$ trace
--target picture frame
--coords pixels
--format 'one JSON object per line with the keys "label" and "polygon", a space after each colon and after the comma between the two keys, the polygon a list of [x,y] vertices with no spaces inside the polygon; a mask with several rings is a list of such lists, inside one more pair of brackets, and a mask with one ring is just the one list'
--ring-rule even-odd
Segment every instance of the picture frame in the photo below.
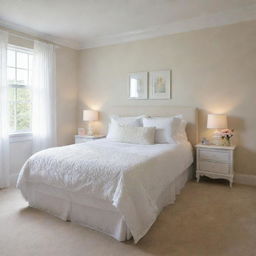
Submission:
{"label": "picture frame", "polygon": [[131,73],[129,74],[128,83],[128,98],[131,99],[147,99],[148,97],[148,72],[137,72],[135,73]]}
{"label": "picture frame", "polygon": [[78,128],[78,135],[83,136],[85,135],[85,129],[83,128]]}
{"label": "picture frame", "polygon": [[153,71],[149,72],[149,99],[171,99],[171,70],[162,70],[158,71]]}

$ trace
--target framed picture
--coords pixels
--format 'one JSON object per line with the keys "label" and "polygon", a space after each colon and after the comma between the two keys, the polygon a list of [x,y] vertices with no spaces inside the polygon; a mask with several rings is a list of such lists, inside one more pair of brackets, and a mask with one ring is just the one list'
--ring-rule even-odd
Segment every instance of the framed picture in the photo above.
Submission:
{"label": "framed picture", "polygon": [[153,71],[149,73],[149,99],[170,99],[171,97],[171,70],[163,70],[161,71]]}
{"label": "framed picture", "polygon": [[147,99],[148,97],[148,73],[146,72],[138,72],[136,73],[130,73],[129,76],[129,82],[128,87],[129,95],[129,99]]}
{"label": "framed picture", "polygon": [[85,135],[85,129],[83,128],[78,128],[78,135],[82,136]]}

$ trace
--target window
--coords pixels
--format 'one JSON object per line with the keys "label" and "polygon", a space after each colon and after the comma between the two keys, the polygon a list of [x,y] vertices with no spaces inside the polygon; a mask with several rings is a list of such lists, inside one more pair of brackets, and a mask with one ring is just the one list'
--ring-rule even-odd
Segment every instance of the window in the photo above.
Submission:
{"label": "window", "polygon": [[31,116],[32,112],[31,97],[32,70],[33,62],[33,52],[29,49],[10,46],[9,45],[7,55],[7,76],[9,88],[9,106],[10,120],[9,127],[10,133],[16,133],[31,132]]}

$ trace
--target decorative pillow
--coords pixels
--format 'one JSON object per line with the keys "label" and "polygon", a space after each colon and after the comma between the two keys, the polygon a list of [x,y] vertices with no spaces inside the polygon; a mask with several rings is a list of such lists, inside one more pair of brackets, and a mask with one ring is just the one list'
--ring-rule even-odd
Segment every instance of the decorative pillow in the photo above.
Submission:
{"label": "decorative pillow", "polygon": [[139,144],[154,144],[155,132],[155,127],[140,127],[132,126],[120,125],[117,123],[112,123],[111,125],[115,135],[111,138],[107,137],[109,139],[113,141],[126,143]]}
{"label": "decorative pillow", "polygon": [[110,119],[111,121],[108,127],[108,131],[107,138],[110,139],[115,138],[116,136],[116,129],[115,124],[130,126],[139,127],[143,125],[142,122],[142,118],[146,116],[144,115],[133,117],[121,117],[116,115],[112,115]]}
{"label": "decorative pillow", "polygon": [[163,144],[164,143],[176,143],[175,138],[176,140],[177,133],[179,129],[181,122],[182,115],[177,115],[179,116],[169,117],[159,117],[147,118],[143,118],[143,126],[146,127],[156,127],[155,138],[155,143]]}

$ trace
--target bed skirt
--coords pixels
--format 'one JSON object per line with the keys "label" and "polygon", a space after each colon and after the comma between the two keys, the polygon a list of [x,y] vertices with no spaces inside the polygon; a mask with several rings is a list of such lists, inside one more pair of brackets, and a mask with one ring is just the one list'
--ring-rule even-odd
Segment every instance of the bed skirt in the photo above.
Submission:
{"label": "bed skirt", "polygon": [[[28,182],[23,184],[21,190],[22,194],[29,204],[30,207],[40,209],[49,213],[63,220],[73,222],[78,224],[104,233],[114,238],[119,241],[123,241],[131,239],[132,236],[126,224],[124,219],[116,209],[110,202],[89,196],[85,198],[84,194],[73,192],[69,192],[43,184],[37,184]],[[192,177],[192,166],[185,170],[162,192],[157,201],[157,205],[160,211],[166,206],[175,202],[176,197],[189,179]]]}

